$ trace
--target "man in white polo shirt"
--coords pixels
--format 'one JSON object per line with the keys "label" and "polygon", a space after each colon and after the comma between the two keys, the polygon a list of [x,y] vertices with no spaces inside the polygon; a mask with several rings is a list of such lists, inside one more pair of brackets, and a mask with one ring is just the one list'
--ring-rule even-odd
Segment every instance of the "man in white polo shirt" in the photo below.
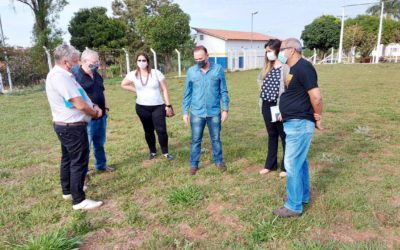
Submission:
{"label": "man in white polo shirt", "polygon": [[61,185],[64,199],[72,199],[74,210],[87,210],[100,207],[103,203],[102,201],[94,201],[85,198],[85,193],[83,189],[85,176],[85,171],[88,166],[89,158],[89,148],[87,130],[87,123],[93,118],[98,118],[102,116],[102,110],[93,104],[90,99],[80,85],[76,82],[74,77],[71,72],[72,66],[78,63],[80,53],[72,46],[66,44],[62,44],[57,47],[54,52],[55,65],[52,70],[48,73],[46,81],[46,91],[52,114],[54,129],[61,143],[62,154],[60,172]]}

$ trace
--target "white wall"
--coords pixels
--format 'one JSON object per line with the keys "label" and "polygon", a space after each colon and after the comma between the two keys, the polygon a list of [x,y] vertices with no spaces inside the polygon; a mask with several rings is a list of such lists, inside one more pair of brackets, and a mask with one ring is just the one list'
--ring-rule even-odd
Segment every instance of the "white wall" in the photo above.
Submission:
{"label": "white wall", "polygon": [[[206,34],[201,33],[197,33],[195,43],[196,41],[196,45],[202,45],[206,47],[208,51],[209,54],[221,53],[225,53],[226,52],[226,48],[225,45],[226,41]],[[203,35],[203,40],[200,40],[200,35]]]}
{"label": "white wall", "polygon": [[[226,44],[226,49],[229,50],[235,50],[246,49],[250,49],[251,47],[251,41],[235,40],[228,40]],[[265,46],[266,41],[253,41],[252,46],[253,49],[264,49],[264,44]]]}

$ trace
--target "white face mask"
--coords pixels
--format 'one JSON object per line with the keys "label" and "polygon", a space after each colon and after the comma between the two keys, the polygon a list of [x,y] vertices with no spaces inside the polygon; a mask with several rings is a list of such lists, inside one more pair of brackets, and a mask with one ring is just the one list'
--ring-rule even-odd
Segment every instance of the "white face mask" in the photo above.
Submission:
{"label": "white face mask", "polygon": [[267,52],[267,57],[269,61],[275,61],[277,58],[274,52],[270,51],[272,52]]}
{"label": "white face mask", "polygon": [[148,64],[149,63],[145,62],[139,61],[138,63],[137,61],[137,66],[141,69],[146,69]]}

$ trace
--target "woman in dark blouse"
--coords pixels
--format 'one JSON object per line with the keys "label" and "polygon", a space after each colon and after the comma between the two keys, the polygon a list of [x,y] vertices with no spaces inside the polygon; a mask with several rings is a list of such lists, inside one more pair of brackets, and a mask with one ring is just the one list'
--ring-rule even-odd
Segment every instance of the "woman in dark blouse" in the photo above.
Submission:
{"label": "woman in dark blouse", "polygon": [[281,45],[281,41],[277,39],[270,39],[265,45],[266,56],[265,57],[265,67],[260,74],[259,79],[262,81],[260,94],[260,98],[262,102],[262,112],[268,134],[268,151],[265,162],[264,169],[260,170],[259,174],[265,174],[278,170],[278,143],[279,137],[281,138],[283,151],[283,156],[280,168],[281,171],[279,176],[284,177],[286,176],[286,171],[284,167],[285,135],[280,117],[273,117],[271,113],[271,107],[279,106],[279,99],[284,90],[284,82],[289,71],[288,65],[283,64],[277,59]]}

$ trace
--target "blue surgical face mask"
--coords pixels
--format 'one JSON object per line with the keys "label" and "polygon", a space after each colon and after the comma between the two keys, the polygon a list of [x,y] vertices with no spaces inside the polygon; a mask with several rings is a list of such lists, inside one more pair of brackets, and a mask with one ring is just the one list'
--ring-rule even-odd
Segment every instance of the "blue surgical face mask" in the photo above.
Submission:
{"label": "blue surgical face mask", "polygon": [[283,64],[286,64],[288,58],[286,56],[285,58],[284,51],[280,51],[282,52],[279,52],[278,56],[278,60]]}

